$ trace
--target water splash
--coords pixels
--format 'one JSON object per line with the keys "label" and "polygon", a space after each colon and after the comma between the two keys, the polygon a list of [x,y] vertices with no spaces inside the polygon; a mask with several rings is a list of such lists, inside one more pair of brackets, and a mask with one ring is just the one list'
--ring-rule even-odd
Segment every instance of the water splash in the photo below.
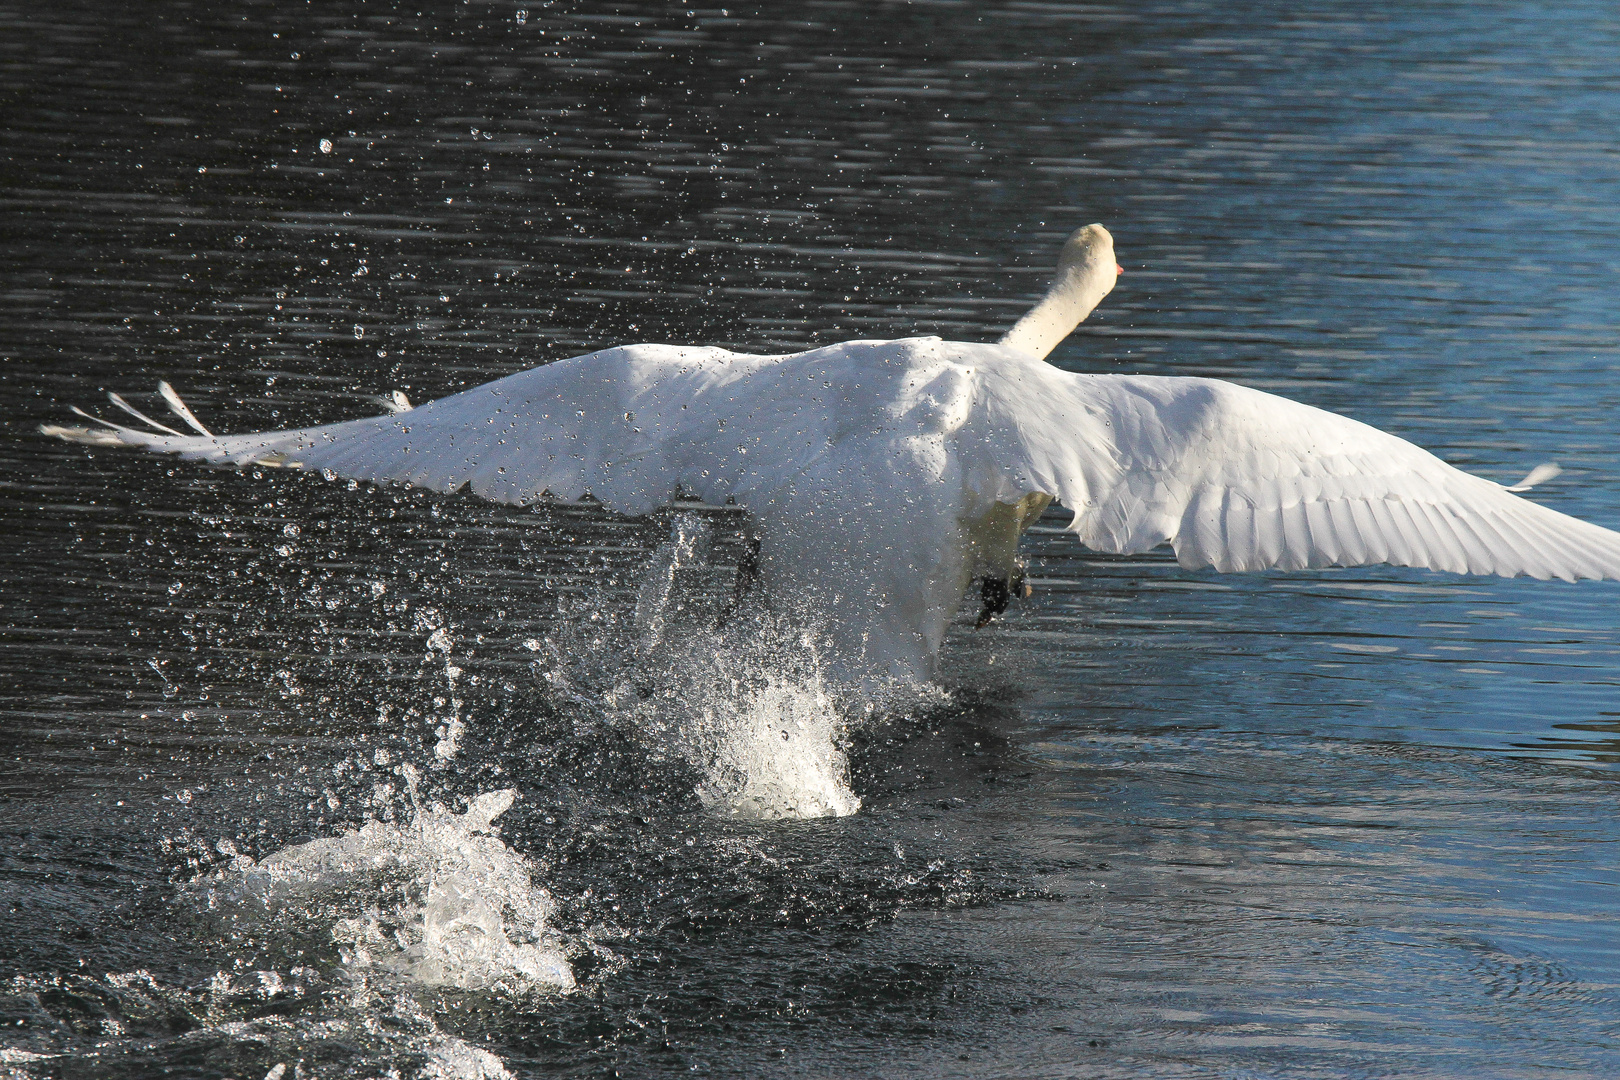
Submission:
{"label": "water splash", "polygon": [[435,698],[435,707],[448,710],[441,718],[437,718],[436,734],[437,740],[433,750],[436,765],[442,767],[455,758],[460,750],[460,740],[465,732],[464,703],[458,692],[457,683],[464,670],[452,661],[451,655],[455,642],[447,628],[440,624],[427,639],[428,657],[431,662],[435,655],[439,655],[446,686],[446,694]]}
{"label": "water splash", "polygon": [[706,561],[714,541],[714,529],[697,514],[681,513],[673,516],[670,527],[670,539],[658,547],[650,558],[643,583],[638,591],[634,619],[638,637],[638,651],[646,653],[656,649],[663,641],[667,622],[679,607],[677,590],[682,572]]}
{"label": "water splash", "polygon": [[696,789],[701,802],[714,812],[749,819],[806,818],[853,815],[862,803],[849,786],[849,763],[840,743],[843,729],[835,700],[819,680],[803,682],[773,674],[766,675],[762,685],[734,700],[720,697],[698,709],[698,721],[685,738],[704,766],[704,778]]}
{"label": "water splash", "polygon": [[200,984],[175,984],[144,969],[95,976],[85,972],[15,977],[0,985],[0,994],[31,1017],[22,1032],[28,1046],[0,1046],[0,1078],[62,1075],[150,1076],[153,1059],[195,1061],[201,1054],[220,1075],[281,1080],[326,1076],[334,1053],[368,1062],[365,1074],[412,1080],[511,1080],[502,1058],[440,1029],[431,1009],[407,992],[385,991],[347,980],[330,981],[312,967],[296,966],[285,972],[271,969],[220,971]]}
{"label": "water splash", "polygon": [[373,820],[353,832],[285,848],[259,861],[238,855],[232,867],[206,883],[208,908],[278,914],[294,906],[327,925],[351,973],[389,972],[423,985],[522,992],[551,992],[571,990],[575,982],[560,940],[546,925],[553,906],[548,892],[533,883],[530,863],[499,840],[493,822],[514,802],[515,791],[503,790],[478,795],[460,815],[436,805],[415,812],[409,825],[399,826]]}
{"label": "water splash", "polygon": [[[853,814],[862,804],[850,787],[848,762],[843,747],[855,694],[826,680],[819,663],[816,634],[762,610],[720,605],[702,594],[715,533],[712,526],[696,514],[682,513],[671,517],[669,539],[655,550],[643,570],[633,613],[623,618],[602,607],[572,613],[548,639],[528,641],[542,678],[559,697],[632,734],[654,759],[696,771],[695,793],[704,807],[724,816],[752,819],[810,818]],[[863,687],[860,699],[870,703],[870,687]]]}
{"label": "water splash", "polygon": [[[477,796],[461,814],[437,805],[416,809],[406,826],[371,820],[357,830],[284,848],[260,860],[234,853],[231,866],[200,881],[191,895],[237,937],[281,953],[306,954],[306,943],[317,944],[310,966],[243,968],[242,960],[197,987],[164,986],[145,971],[106,977],[102,993],[117,1010],[143,1015],[168,1013],[197,1026],[178,1040],[223,1044],[243,1066],[270,1053],[270,1074],[308,1075],[299,1064],[318,1045],[364,1047],[368,1056],[404,1066],[392,1074],[428,1080],[506,1080],[510,1075],[499,1057],[440,1030],[418,993],[423,988],[446,987],[530,998],[570,990],[575,983],[561,941],[547,926],[551,897],[534,883],[531,864],[497,838],[494,820],[511,807],[516,793],[502,789]],[[414,801],[420,775],[403,764],[400,772]],[[318,945],[324,940],[340,961],[327,968]],[[234,845],[221,841],[220,851],[234,852]]]}
{"label": "water splash", "polygon": [[421,1080],[512,1080],[512,1075],[497,1055],[450,1036],[441,1036],[431,1041],[426,1049],[425,1060],[420,1072]]}

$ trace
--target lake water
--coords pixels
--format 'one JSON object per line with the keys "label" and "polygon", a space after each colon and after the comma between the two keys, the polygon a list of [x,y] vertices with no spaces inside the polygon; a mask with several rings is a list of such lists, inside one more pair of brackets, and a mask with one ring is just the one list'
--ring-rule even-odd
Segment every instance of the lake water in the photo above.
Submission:
{"label": "lake water", "polygon": [[[36,425],[169,379],[217,431],[362,416],[395,387],[422,401],[536,364],[628,341],[669,341],[782,351],[858,337],[997,338],[1040,292],[1061,237],[1090,220],[1111,227],[1126,271],[1119,287],[1052,359],[1071,370],[1220,376],[1358,417],[1502,482],[1552,459],[1566,470],[1532,497],[1610,527],[1620,525],[1620,77],[1620,20],[1602,3],[801,3],[754,11],[646,3],[486,2],[396,7],[327,3],[0,5],[0,417],[0,1075],[23,1077],[663,1076],[1564,1077],[1620,1075],[1620,788],[1620,586],[1462,578],[1387,568],[1230,576],[1086,553],[1056,530],[1028,537],[1036,594],[987,630],[954,634],[940,688],[835,713],[813,684],[728,667],[699,630],[673,619],[657,664],[637,654],[635,611],[671,526],[180,464],[45,441]],[[712,740],[770,713],[816,735],[772,758],[781,784],[815,784],[844,757],[857,813],[811,820],[740,820],[715,811]],[[723,592],[741,526],[716,514],[717,562],[687,570],[688,604]]]}

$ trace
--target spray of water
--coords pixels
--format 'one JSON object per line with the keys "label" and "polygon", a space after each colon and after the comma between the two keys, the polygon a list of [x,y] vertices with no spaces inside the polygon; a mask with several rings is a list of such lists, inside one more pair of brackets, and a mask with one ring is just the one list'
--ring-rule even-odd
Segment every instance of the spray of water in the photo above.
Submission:
{"label": "spray of water", "polygon": [[259,861],[239,855],[231,868],[204,882],[207,908],[275,920],[293,909],[328,926],[350,975],[391,974],[425,985],[525,993],[567,991],[575,985],[562,942],[547,926],[553,903],[547,892],[533,882],[531,864],[499,840],[492,821],[511,806],[516,793],[507,789],[480,795],[459,815],[436,805],[417,810],[407,826],[373,820],[354,831],[285,848]]}
{"label": "spray of water", "polygon": [[851,787],[843,744],[852,714],[872,709],[870,687],[863,687],[861,709],[849,707],[855,696],[824,677],[814,630],[782,620],[757,605],[718,610],[682,582],[702,569],[714,540],[711,525],[691,513],[673,516],[669,540],[657,548],[644,571],[633,612],[625,619],[584,602],[548,638],[530,640],[540,675],[558,698],[580,705],[639,740],[653,759],[696,772],[695,792],[703,805],[719,815],[751,819],[809,818],[852,814],[861,806]]}
{"label": "spray of water", "polygon": [[[165,986],[141,972],[112,977],[103,991],[145,1009],[148,998],[239,1049],[243,1061],[266,1061],[277,1078],[296,1075],[306,1046],[333,1038],[404,1066],[398,1076],[501,1080],[511,1075],[499,1057],[439,1029],[430,1004],[440,989],[491,994],[528,1005],[576,988],[571,960],[584,948],[612,966],[616,958],[582,936],[566,937],[552,928],[553,902],[534,863],[502,841],[496,822],[517,798],[514,789],[485,790],[454,811],[430,799],[452,788],[479,746],[476,680],[459,651],[471,638],[430,605],[411,612],[424,644],[426,700],[403,714],[423,739],[412,748],[410,730],[393,752],[377,747],[334,768],[334,775],[374,778],[371,792],[345,804],[328,789],[325,804],[366,807],[364,823],[254,859],[223,840],[215,847],[231,861],[190,886],[188,904],[232,941],[266,954],[193,987]],[[777,617],[758,603],[737,604],[713,565],[714,527],[697,514],[678,514],[637,580],[633,608],[581,595],[545,639],[528,642],[550,697],[639,745],[653,768],[684,779],[700,804],[716,816],[756,820],[842,816],[859,810],[844,749],[849,726],[880,706],[870,684],[855,690],[825,678],[814,629]],[[10,1049],[0,1067],[69,1048]],[[303,702],[293,671],[279,673],[288,694]],[[287,1017],[261,1016],[268,1004]]]}

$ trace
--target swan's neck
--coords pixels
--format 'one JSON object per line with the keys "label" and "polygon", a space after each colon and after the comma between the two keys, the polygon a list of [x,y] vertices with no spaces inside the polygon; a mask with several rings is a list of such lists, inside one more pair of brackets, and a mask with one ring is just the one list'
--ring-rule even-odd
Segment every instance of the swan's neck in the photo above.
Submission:
{"label": "swan's neck", "polygon": [[1064,247],[1055,280],[1043,299],[1022,318],[998,343],[1043,359],[1085,319],[1114,286],[1118,273],[1111,237],[1101,225],[1089,225],[1072,235]]}

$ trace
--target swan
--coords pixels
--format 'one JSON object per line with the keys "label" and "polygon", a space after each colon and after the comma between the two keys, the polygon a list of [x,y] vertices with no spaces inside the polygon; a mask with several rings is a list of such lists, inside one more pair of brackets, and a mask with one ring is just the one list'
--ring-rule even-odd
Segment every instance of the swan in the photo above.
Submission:
{"label": "swan", "polygon": [[401,394],[382,400],[387,414],[316,427],[220,436],[209,431],[166,383],[159,390],[189,434],[151,420],[114,393],[110,400],[145,423],[138,429],[73,410],[95,427],[41,426],[45,434],[95,446],[137,447],[218,465],[274,465],[375,482],[397,482],[515,504],[590,498],[623,515],[644,515],[678,495],[747,509],[759,535],[758,575],[766,597],[815,629],[833,675],[932,679],[946,629],[972,582],[982,580],[985,620],[1020,590],[1018,537],[1054,500],[1073,511],[1072,531],[1091,550],[1131,555],[1170,542],[1181,566],[1226,572],[1386,563],[1459,573],[1620,579],[1620,534],[1540,506],[1513,493],[1549,475],[1543,466],[1514,489],[1465,473],[1411,443],[1349,418],[1228,382],[1208,378],[1069,373],[1043,360],[1112,290],[1121,272],[1109,231],[1093,223],[1066,239],[1049,292],[994,345],[940,339],[854,340],[788,355],[758,355],[666,344],[621,346],[546,364],[414,408]]}

